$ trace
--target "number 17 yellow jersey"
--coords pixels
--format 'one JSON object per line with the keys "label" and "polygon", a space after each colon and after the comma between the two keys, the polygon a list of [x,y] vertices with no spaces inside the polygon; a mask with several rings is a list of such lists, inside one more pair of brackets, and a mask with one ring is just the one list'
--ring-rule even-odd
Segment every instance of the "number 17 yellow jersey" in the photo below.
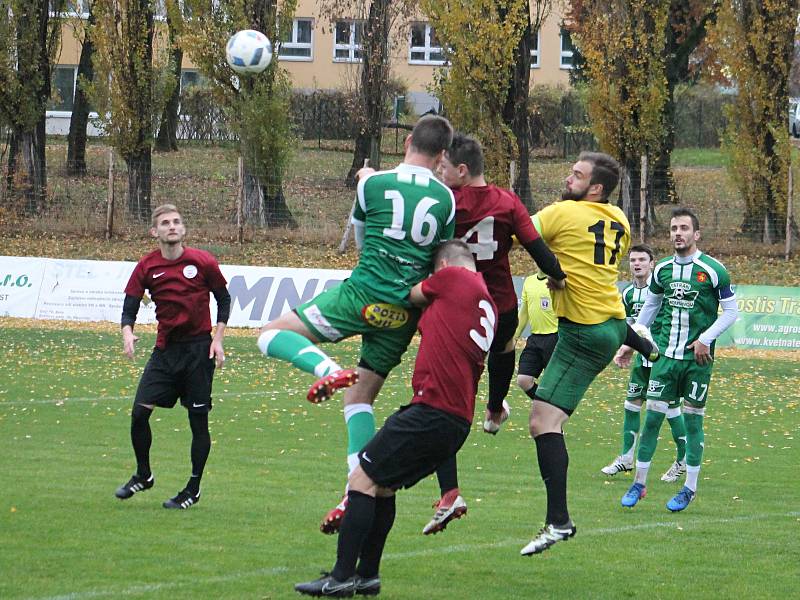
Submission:
{"label": "number 17 yellow jersey", "polygon": [[553,304],[556,315],[581,324],[599,324],[611,318],[625,319],[626,314],[617,285],[620,264],[627,253],[631,242],[629,222],[621,209],[607,203],[584,201],[562,200],[546,207],[532,217],[535,227],[549,247],[558,258],[567,277],[565,289],[552,291]]}

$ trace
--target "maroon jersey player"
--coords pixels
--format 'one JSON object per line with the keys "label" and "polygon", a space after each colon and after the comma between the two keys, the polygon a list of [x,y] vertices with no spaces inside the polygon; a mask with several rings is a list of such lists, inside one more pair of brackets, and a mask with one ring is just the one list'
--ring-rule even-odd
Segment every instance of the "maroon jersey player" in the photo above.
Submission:
{"label": "maroon jersey player", "polygon": [[[172,408],[179,399],[187,411],[192,434],[191,456],[192,472],[185,488],[162,505],[166,508],[186,509],[200,500],[200,482],[211,444],[207,415],[211,408],[211,393],[214,370],[224,362],[223,339],[231,302],[224,278],[214,257],[209,252],[184,246],[185,227],[176,206],[165,204],[153,210],[151,234],[158,240],[159,249],[143,257],[136,265],[126,287],[121,324],[125,352],[132,360],[137,339],[133,330],[142,297],[147,290],[156,307],[156,318],[158,322],[156,345],[140,379],[132,409],[131,438],[138,469],[129,481],[118,488],[115,495],[123,500],[152,487],[155,481],[150,468],[149,453],[152,436],[149,421],[154,407]],[[213,293],[217,302],[217,323],[213,338],[209,308],[209,293]]]}
{"label": "maroon jersey player", "polygon": [[307,595],[376,595],[380,590],[379,566],[385,542],[394,522],[396,490],[413,485],[433,472],[440,463],[457,452],[467,438],[474,413],[475,397],[486,353],[491,345],[495,332],[497,310],[481,276],[476,273],[472,255],[467,245],[457,239],[443,243],[434,260],[435,274],[412,289],[410,299],[417,305],[428,304],[418,325],[422,336],[412,379],[413,398],[411,403],[389,417],[383,426],[359,454],[359,464],[349,477],[348,506],[340,527],[336,563],[331,573],[313,581],[297,584],[294,590]]}

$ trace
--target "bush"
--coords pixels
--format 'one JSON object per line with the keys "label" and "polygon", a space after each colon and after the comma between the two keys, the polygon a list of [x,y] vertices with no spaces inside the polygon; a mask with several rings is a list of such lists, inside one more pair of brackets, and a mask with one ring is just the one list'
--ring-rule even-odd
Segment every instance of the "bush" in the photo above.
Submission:
{"label": "bush", "polygon": [[531,126],[531,148],[553,151],[563,155],[572,152],[574,146],[593,147],[594,141],[590,131],[583,90],[579,87],[567,89],[560,86],[536,85],[531,90],[529,101],[529,110]]}

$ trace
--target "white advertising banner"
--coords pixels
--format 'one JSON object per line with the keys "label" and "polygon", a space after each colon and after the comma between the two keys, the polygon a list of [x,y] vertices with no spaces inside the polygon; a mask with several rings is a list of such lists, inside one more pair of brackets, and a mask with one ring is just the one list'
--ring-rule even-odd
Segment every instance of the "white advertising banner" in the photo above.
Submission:
{"label": "white advertising banner", "polygon": [[[120,321],[125,286],[135,265],[134,262],[73,260],[0,256],[0,315],[14,317],[87,321]],[[232,298],[229,326],[258,327],[341,282],[351,274],[346,270],[301,269],[221,265]],[[137,323],[151,323],[155,321],[155,306],[146,295],[138,312]],[[216,321],[216,303],[211,296],[212,323]]]}
{"label": "white advertising banner", "polygon": [[27,318],[34,318],[45,269],[46,260],[32,257],[0,257],[0,315]]}

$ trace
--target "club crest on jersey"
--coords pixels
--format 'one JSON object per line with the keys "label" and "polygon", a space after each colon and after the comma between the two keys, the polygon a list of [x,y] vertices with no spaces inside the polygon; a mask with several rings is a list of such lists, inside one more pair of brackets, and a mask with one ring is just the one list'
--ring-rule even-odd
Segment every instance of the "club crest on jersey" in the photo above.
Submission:
{"label": "club crest on jersey", "polygon": [[548,310],[550,309],[551,301],[549,297],[547,298],[540,298],[540,306],[542,310]]}
{"label": "club crest on jersey", "polygon": [[367,323],[373,327],[383,329],[383,328],[396,329],[405,325],[409,319],[409,313],[405,308],[388,303],[375,303],[364,306],[362,310],[362,316]]}
{"label": "club crest on jersey", "polygon": [[691,289],[691,284],[686,282],[679,281],[668,284],[673,294],[667,298],[668,304],[673,307],[689,309],[693,308],[695,300],[699,292]]}
{"label": "club crest on jersey", "polygon": [[656,380],[651,379],[648,384],[647,392],[648,396],[660,397],[665,387],[665,385]]}
{"label": "club crest on jersey", "polygon": [[197,276],[198,270],[195,265],[186,265],[183,270],[183,275],[188,279],[192,279]]}
{"label": "club crest on jersey", "polygon": [[704,283],[708,280],[708,275],[704,272],[703,271],[699,271],[696,276],[698,282],[700,283]]}

